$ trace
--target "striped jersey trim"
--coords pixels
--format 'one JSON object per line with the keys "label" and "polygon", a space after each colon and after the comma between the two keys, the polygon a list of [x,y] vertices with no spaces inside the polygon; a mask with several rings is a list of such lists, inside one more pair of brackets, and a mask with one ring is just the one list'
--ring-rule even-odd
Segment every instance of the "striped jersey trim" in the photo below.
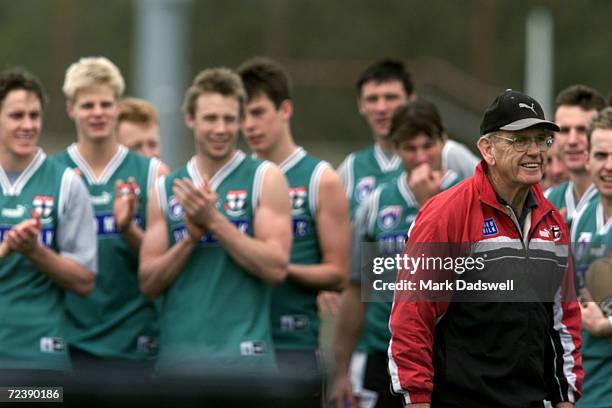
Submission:
{"label": "striped jersey trim", "polygon": [[355,155],[352,153],[342,162],[337,171],[343,183],[346,193],[346,195],[350,201],[352,195],[354,187],[354,173],[353,168]]}
{"label": "striped jersey trim", "polygon": [[268,161],[265,161],[257,167],[255,175],[253,182],[252,193],[252,205],[253,213],[254,215],[258,205],[259,200],[263,187],[263,183],[265,175],[267,171],[272,165],[272,163]]}
{"label": "striped jersey trim", "polygon": [[601,201],[596,208],[596,230],[598,235],[606,235],[612,227],[612,217],[606,221],[604,217],[605,217],[603,204]]}
{"label": "striped jersey trim", "polygon": [[15,183],[11,184],[3,168],[0,165],[0,183],[4,195],[9,196],[19,196],[27,183],[43,163],[47,156],[41,148],[37,148],[37,152],[32,160],[15,181]]}
{"label": "striped jersey trim", "polygon": [[168,210],[167,198],[165,182],[167,177],[163,176],[156,180],[157,188],[157,193],[156,197],[160,208],[163,214],[167,214]]}
{"label": "striped jersey trim", "polygon": [[78,150],[76,143],[74,143],[67,148],[67,152],[71,159],[75,162],[90,185],[103,185],[107,183],[115,172],[123,162],[129,151],[125,146],[119,145],[116,153],[106,165],[99,178],[96,177],[93,171],[87,162]]}
{"label": "striped jersey trim", "polygon": [[317,165],[313,171],[309,183],[309,205],[311,214],[314,219],[318,211],[319,203],[319,197],[320,195],[319,190],[320,186],[320,182],[322,175],[327,168],[331,169],[331,165],[324,161],[320,161]]}
{"label": "striped jersey trim", "polygon": [[386,173],[395,170],[400,166],[401,162],[400,157],[394,154],[391,158],[388,158],[386,154],[382,150],[378,144],[374,144],[374,155],[377,162],[381,170]]}
{"label": "striped jersey trim", "polygon": [[62,221],[64,214],[64,210],[66,202],[70,200],[69,193],[70,192],[72,183],[76,175],[72,169],[66,168],[63,173],[60,185],[57,213],[58,213],[58,223]]}
{"label": "striped jersey trim", "polygon": [[380,202],[380,198],[382,191],[383,186],[379,186],[371,195],[368,199],[367,204],[368,208],[367,219],[367,231],[369,236],[374,236],[374,231],[376,223],[377,216],[379,209]]}
{"label": "striped jersey trim", "polygon": [[398,188],[400,193],[408,205],[412,207],[417,207],[419,206],[415,197],[407,182],[407,177],[408,177],[406,172],[402,172],[397,181]]}
{"label": "striped jersey trim", "polygon": [[[228,175],[232,173],[242,162],[246,158],[246,154],[239,150],[237,150],[229,161],[222,166],[209,180],[209,184],[212,190],[215,191]],[[203,183],[203,179],[197,167],[197,156],[193,156],[189,161],[187,165],[187,172],[197,187],[202,187]]]}
{"label": "striped jersey trim", "polygon": [[454,171],[449,169],[446,172],[443,176],[441,180],[441,189],[443,190],[449,188],[449,186],[453,183],[458,179],[459,179],[459,175]]}
{"label": "striped jersey trim", "polygon": [[298,147],[295,151],[286,158],[279,166],[280,170],[285,174],[305,157],[308,153],[302,147]]}
{"label": "striped jersey trim", "polygon": [[147,191],[152,191],[153,187],[154,187],[161,164],[160,160],[156,158],[152,158],[149,163],[149,167],[147,179]]}
{"label": "striped jersey trim", "polygon": [[567,210],[567,219],[573,219],[579,211],[580,212],[598,192],[594,184],[591,184],[585,192],[579,201],[576,203],[573,191],[573,187],[574,183],[570,181],[565,192],[565,199]]}

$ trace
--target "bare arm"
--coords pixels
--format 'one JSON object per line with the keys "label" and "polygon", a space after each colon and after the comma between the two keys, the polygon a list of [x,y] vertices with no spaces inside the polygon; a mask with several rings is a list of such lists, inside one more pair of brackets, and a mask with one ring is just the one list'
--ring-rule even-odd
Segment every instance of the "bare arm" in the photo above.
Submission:
{"label": "bare arm", "polygon": [[253,221],[254,237],[242,233],[227,219],[220,213],[216,211],[204,227],[214,234],[223,247],[237,263],[250,272],[271,285],[275,285],[281,282],[286,278],[289,259],[289,253],[292,240],[289,189],[285,177],[277,167],[270,164],[263,178],[259,202]]}
{"label": "bare arm", "polygon": [[140,252],[140,260],[139,277],[141,291],[150,299],[155,299],[171,285],[179,274],[188,260],[192,252],[196,247],[199,239],[202,235],[203,230],[188,229],[189,233],[187,238],[175,244],[168,250],[167,224],[160,207],[157,197],[157,188],[151,192],[148,202],[147,215],[148,226],[144,236]]}
{"label": "bare arm", "polygon": [[355,398],[353,395],[352,386],[349,375],[349,369],[351,358],[362,332],[365,320],[366,304],[361,302],[360,295],[360,284],[356,283],[351,283],[341,296],[339,313],[336,320],[337,324],[334,343],[335,359],[336,364],[334,382],[332,393],[332,400],[337,408],[343,407],[343,401],[347,401],[351,408],[356,406]]}
{"label": "bare arm", "polygon": [[322,259],[320,264],[308,265],[290,264],[288,278],[308,287],[324,290],[341,289],[346,286],[349,275],[349,267],[351,231],[348,202],[340,179],[332,169],[325,169],[321,176],[318,194],[318,211],[316,217],[318,239],[322,253]]}

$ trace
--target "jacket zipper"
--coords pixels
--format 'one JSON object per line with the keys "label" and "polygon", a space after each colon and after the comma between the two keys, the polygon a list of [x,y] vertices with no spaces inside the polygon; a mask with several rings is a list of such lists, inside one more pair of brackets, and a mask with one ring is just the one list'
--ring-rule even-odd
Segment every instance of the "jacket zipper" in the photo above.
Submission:
{"label": "jacket zipper", "polygon": [[[529,252],[527,244],[530,242],[529,230],[535,231],[539,225],[548,215],[552,213],[552,210],[547,211],[540,219],[535,226],[531,226],[527,232],[527,237],[525,237],[519,223],[515,213],[511,206],[502,204],[503,207],[510,211],[504,211],[511,219],[519,235],[521,243],[527,259],[529,259]],[[491,206],[495,209],[497,207]],[[488,205],[487,203],[483,202],[483,203]],[[529,217],[531,217],[531,211]]]}

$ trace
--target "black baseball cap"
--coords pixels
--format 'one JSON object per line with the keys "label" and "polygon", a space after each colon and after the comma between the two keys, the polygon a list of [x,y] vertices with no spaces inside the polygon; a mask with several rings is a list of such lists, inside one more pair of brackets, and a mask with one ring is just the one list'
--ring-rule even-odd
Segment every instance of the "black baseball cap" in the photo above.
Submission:
{"label": "black baseball cap", "polygon": [[486,110],[480,128],[481,136],[497,130],[515,131],[537,126],[552,130],[557,132],[561,129],[553,122],[546,120],[543,110],[539,103],[531,97],[525,94],[508,89],[496,97]]}

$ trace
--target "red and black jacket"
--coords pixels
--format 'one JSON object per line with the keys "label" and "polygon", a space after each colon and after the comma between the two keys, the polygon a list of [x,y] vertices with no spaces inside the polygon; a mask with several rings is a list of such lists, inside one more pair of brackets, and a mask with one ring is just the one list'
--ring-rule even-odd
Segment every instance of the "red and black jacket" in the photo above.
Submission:
{"label": "red and black jacket", "polygon": [[[539,299],[532,298],[533,292],[525,298],[506,301],[458,301],[454,293],[444,301],[407,300],[396,293],[390,320],[392,336],[389,348],[389,367],[394,391],[403,395],[405,403],[432,403],[433,407],[530,407],[547,400],[555,404],[561,401],[575,402],[579,398],[583,375],[580,347],[581,315],[573,287],[571,258],[569,254],[569,233],[563,217],[543,195],[539,185],[532,186],[531,193],[538,205],[532,209],[525,232],[520,230],[516,221],[498,200],[494,190],[486,176],[487,166],[483,160],[473,177],[432,198],[422,207],[410,231],[405,253],[410,255],[412,246],[427,243],[466,243],[472,254],[486,257],[485,269],[478,272],[481,277],[503,274],[516,277],[524,283],[542,277],[553,277],[554,287]],[[424,278],[417,271],[410,275],[401,270],[397,279],[408,276],[414,281]],[[564,277],[558,278],[562,268]]]}

